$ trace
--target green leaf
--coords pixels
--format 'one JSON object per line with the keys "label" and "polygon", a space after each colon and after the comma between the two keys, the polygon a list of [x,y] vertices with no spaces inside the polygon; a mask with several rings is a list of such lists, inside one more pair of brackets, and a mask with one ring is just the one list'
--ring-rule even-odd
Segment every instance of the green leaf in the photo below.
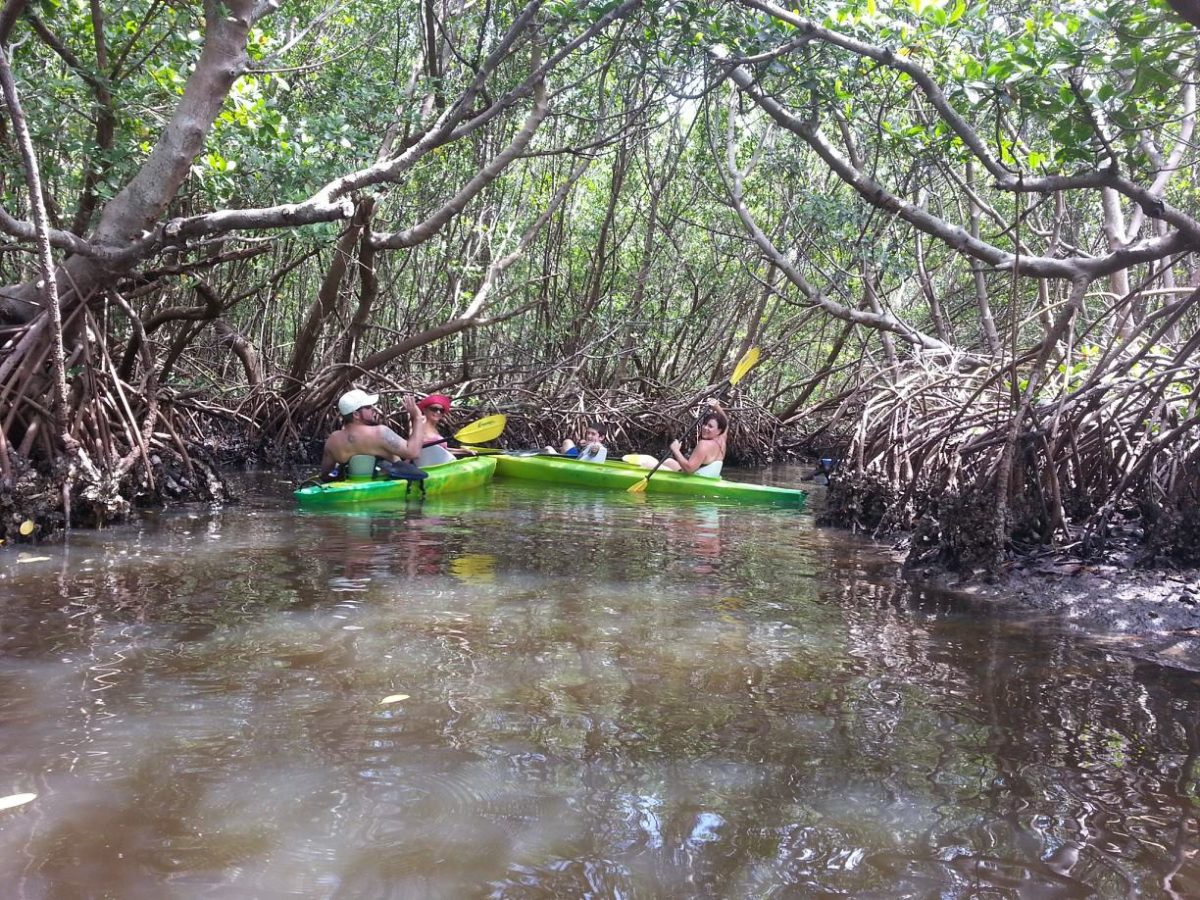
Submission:
{"label": "green leaf", "polygon": [[1002,58],[989,65],[986,71],[987,78],[994,81],[1006,81],[1015,70],[1015,64],[1011,58]]}

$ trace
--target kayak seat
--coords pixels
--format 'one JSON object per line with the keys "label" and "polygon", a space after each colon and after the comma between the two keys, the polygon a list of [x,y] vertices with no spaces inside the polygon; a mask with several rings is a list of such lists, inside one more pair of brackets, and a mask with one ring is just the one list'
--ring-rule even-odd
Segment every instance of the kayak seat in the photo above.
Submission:
{"label": "kayak seat", "polygon": [[376,464],[376,456],[365,454],[356,454],[348,461],[346,470],[348,477],[354,479],[371,478],[374,476]]}

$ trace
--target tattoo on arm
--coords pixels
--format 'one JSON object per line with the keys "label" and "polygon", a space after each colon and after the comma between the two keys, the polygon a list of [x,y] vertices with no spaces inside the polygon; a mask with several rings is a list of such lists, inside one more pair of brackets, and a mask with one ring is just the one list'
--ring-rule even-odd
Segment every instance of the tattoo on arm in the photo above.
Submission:
{"label": "tattoo on arm", "polygon": [[407,443],[407,458],[415,460],[419,457],[424,441],[426,430],[426,420],[423,414],[419,413],[411,419],[410,426],[410,434]]}
{"label": "tattoo on arm", "polygon": [[395,432],[389,428],[384,427],[382,433],[385,446],[392,455],[408,459],[406,442]]}

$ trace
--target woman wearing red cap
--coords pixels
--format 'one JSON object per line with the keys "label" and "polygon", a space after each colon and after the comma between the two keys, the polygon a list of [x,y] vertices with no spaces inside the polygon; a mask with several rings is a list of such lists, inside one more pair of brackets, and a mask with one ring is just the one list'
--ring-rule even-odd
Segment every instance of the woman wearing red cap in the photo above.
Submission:
{"label": "woman wearing red cap", "polygon": [[416,404],[426,418],[423,447],[415,463],[421,468],[453,461],[458,456],[475,455],[472,451],[456,446],[450,446],[451,438],[442,435],[441,428],[444,420],[451,408],[451,401],[448,396],[441,394],[430,394]]}

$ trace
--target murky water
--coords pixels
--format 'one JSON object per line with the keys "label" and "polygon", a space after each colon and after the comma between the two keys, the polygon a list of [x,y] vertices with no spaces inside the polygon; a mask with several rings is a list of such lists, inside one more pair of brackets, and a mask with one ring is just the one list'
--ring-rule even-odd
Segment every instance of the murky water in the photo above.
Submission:
{"label": "murky water", "polygon": [[0,813],[0,897],[305,897],[963,897],[1200,896],[1196,791],[1200,682],[971,606],[910,595],[880,552],[793,511],[502,485],[472,495],[343,515],[299,513],[282,483],[267,477],[236,507],[171,511],[127,528],[74,537],[69,546],[0,551],[0,796],[33,791],[36,801]]}

